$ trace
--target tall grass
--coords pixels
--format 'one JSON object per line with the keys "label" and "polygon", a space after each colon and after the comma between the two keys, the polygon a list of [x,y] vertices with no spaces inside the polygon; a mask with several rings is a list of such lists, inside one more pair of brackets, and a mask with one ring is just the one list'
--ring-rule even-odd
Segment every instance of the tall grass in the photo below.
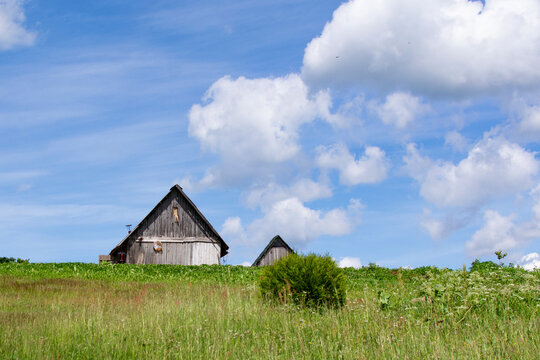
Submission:
{"label": "tall grass", "polygon": [[[540,343],[540,274],[502,270],[480,273],[431,269],[412,271],[391,270],[379,268],[346,269],[351,284],[346,305],[342,310],[313,311],[264,302],[258,295],[257,278],[259,270],[230,267],[202,267],[199,273],[189,267],[171,267],[170,272],[181,276],[149,276],[155,269],[146,266],[101,268],[91,265],[82,273],[72,264],[64,264],[63,276],[58,276],[53,265],[18,264],[19,267],[0,267],[0,359],[63,359],[130,358],[181,359],[215,358],[220,359],[408,359],[429,358],[452,359],[537,359]],[[115,275],[102,276],[101,271],[118,271]]]}

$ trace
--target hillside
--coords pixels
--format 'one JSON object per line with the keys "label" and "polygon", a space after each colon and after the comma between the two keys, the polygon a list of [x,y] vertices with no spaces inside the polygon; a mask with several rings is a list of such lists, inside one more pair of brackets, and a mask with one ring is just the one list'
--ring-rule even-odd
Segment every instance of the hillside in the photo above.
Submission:
{"label": "hillside", "polygon": [[540,272],[529,272],[513,268],[498,268],[479,271],[460,271],[427,267],[413,270],[380,268],[376,266],[345,270],[348,280],[347,304],[343,310],[303,310],[287,304],[268,303],[259,296],[257,281],[260,269],[237,266],[145,266],[84,264],[80,263],[36,264],[0,264],[0,359],[30,358],[127,359],[131,358],[308,359],[440,358],[447,359],[489,358],[494,359],[535,359],[540,345]]}

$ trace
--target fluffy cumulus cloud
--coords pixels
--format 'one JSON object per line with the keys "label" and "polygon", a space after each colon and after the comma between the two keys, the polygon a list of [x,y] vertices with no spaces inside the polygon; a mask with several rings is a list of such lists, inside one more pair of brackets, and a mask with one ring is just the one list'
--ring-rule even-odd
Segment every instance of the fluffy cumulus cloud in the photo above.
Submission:
{"label": "fluffy cumulus cloud", "polygon": [[540,44],[540,3],[536,0],[489,0],[485,2],[464,0],[411,0],[405,1],[383,0],[376,1],[362,0],[353,0],[342,5],[334,12],[332,20],[325,26],[320,36],[312,40],[306,48],[303,63],[302,76],[308,83],[325,88],[332,85],[343,86],[363,85],[388,91],[406,88],[418,94],[456,96],[507,89],[537,89],[540,85],[540,50],[531,44]]}
{"label": "fluffy cumulus cloud", "polygon": [[502,216],[499,212],[492,210],[485,211],[484,216],[485,222],[484,226],[475,233],[470,241],[466,242],[466,249],[468,254],[472,256],[481,256],[493,254],[497,250],[509,251],[520,247],[535,239],[540,239],[540,184],[529,193],[533,202],[532,211],[533,217],[527,221],[517,222],[514,215],[506,216]]}
{"label": "fluffy cumulus cloud", "polygon": [[311,96],[307,87],[298,75],[292,74],[284,77],[274,78],[249,79],[242,77],[235,79],[226,76],[216,81],[209,89],[203,99],[203,104],[193,105],[189,113],[189,134],[199,140],[203,148],[219,155],[223,161],[223,167],[206,175],[205,183],[219,182],[221,177],[227,176],[224,172],[234,173],[240,172],[242,176],[251,168],[255,174],[265,166],[281,163],[293,159],[299,152],[298,133],[300,126],[319,118],[331,119],[329,109],[331,102],[328,92],[319,92]]}
{"label": "fluffy cumulus cloud", "polygon": [[290,244],[301,247],[313,240],[323,235],[339,236],[349,234],[360,221],[360,212],[363,206],[357,199],[351,199],[349,206],[345,208],[336,208],[326,211],[314,209],[307,206],[297,197],[289,197],[261,207],[263,216],[254,220],[245,226],[238,217],[228,218],[223,225],[221,234],[233,243],[249,246],[257,246],[263,244],[277,234],[281,235]]}
{"label": "fluffy cumulus cloud", "polygon": [[344,268],[349,267],[358,268],[362,267],[362,264],[359,258],[353,257],[344,257],[338,262],[338,266]]}
{"label": "fluffy cumulus cloud", "polygon": [[517,120],[505,129],[507,134],[518,141],[523,143],[538,141],[540,140],[540,105],[532,105],[520,104],[517,105],[516,114]]}
{"label": "fluffy cumulus cloud", "polygon": [[255,187],[249,191],[245,197],[245,202],[248,207],[253,208],[260,207],[263,209],[267,209],[273,206],[276,202],[293,197],[297,198],[303,202],[308,202],[319,199],[332,197],[332,191],[328,185],[324,183],[316,182],[310,179],[304,178],[294,182],[289,186],[285,186],[274,183],[273,182],[261,187]]}
{"label": "fluffy cumulus cloud", "polygon": [[372,107],[375,112],[385,125],[392,125],[399,129],[403,129],[404,128],[427,110],[428,106],[423,104],[418,97],[412,96],[411,94],[403,92],[396,92],[387,96],[385,102],[381,104],[373,104]]}
{"label": "fluffy cumulus cloud", "polygon": [[221,232],[220,232],[222,236],[229,240],[233,243],[246,243],[246,236],[245,231],[240,218],[238,217],[228,217],[222,226]]}
{"label": "fluffy cumulus cloud", "polygon": [[340,143],[330,146],[321,146],[317,148],[317,154],[316,162],[319,167],[324,170],[337,169],[339,172],[340,183],[351,186],[363,183],[376,183],[380,182],[386,178],[389,166],[389,163],[385,155],[385,152],[378,147],[372,146],[367,146],[362,156],[357,160],[355,155],[351,154],[345,145]]}
{"label": "fluffy cumulus cloud", "polygon": [[522,257],[518,263],[519,266],[527,270],[529,270],[540,269],[540,254],[533,252]]}
{"label": "fluffy cumulus cloud", "polygon": [[353,230],[355,223],[351,218],[347,210],[338,208],[327,211],[318,210],[307,207],[298,198],[292,197],[274,203],[265,213],[263,217],[255,220],[248,225],[248,233],[255,242],[263,242],[277,234],[281,235],[285,239],[290,239],[292,243],[298,246],[306,243],[324,235],[338,236],[348,234]]}
{"label": "fluffy cumulus cloud", "polygon": [[520,130],[525,133],[533,132],[538,135],[540,132],[540,106],[530,106],[523,109],[522,114],[522,119],[520,123]]}
{"label": "fluffy cumulus cloud", "polygon": [[508,250],[516,248],[519,244],[520,241],[517,228],[514,223],[512,216],[504,217],[495,211],[487,210],[484,214],[485,223],[483,228],[474,233],[472,240],[466,243],[466,251],[471,256],[481,256],[490,255],[499,250]]}
{"label": "fluffy cumulus cloud", "polygon": [[26,45],[30,45],[34,43],[36,35],[24,27],[25,17],[24,11],[22,7],[23,1],[19,0],[2,0],[0,3],[0,50],[7,50],[17,46]]}
{"label": "fluffy cumulus cloud", "polygon": [[471,208],[481,206],[491,199],[516,193],[528,189],[532,186],[534,176],[538,173],[539,165],[533,153],[526,150],[520,146],[500,138],[486,138],[479,142],[468,152],[468,156],[457,164],[449,162],[434,162],[427,158],[421,156],[415,145],[409,144],[407,148],[407,154],[404,159],[410,175],[419,180],[421,196],[431,203],[440,207],[460,207]]}

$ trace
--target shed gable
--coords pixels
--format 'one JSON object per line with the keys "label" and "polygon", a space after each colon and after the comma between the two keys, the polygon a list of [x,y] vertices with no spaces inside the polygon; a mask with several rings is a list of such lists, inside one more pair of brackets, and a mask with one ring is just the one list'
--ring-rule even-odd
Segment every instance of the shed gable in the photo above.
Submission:
{"label": "shed gable", "polygon": [[284,240],[277,234],[269,243],[252,265],[253,266],[262,266],[271,265],[280,259],[294,252]]}
{"label": "shed gable", "polygon": [[157,206],[140,224],[133,232],[134,239],[141,237],[145,238],[149,237],[154,238],[159,237],[175,239],[192,238],[211,238],[218,242],[218,240],[212,230],[187,201],[177,192],[171,192]]}
{"label": "shed gable", "polygon": [[114,257],[120,252],[125,252],[132,247],[134,243],[153,241],[212,243],[216,246],[219,246],[219,256],[223,256],[227,254],[228,246],[204,216],[200,212],[178,185],[174,185],[169,192],[150,212],[135,228],[132,232],[117,245],[109,254]]}

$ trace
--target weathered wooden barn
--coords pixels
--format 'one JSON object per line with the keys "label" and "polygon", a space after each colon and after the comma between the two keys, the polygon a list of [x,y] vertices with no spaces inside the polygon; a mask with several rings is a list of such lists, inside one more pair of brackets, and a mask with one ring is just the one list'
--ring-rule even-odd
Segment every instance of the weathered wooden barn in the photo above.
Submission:
{"label": "weathered wooden barn", "polygon": [[294,252],[284,240],[277,234],[269,243],[252,265],[253,266],[262,266],[271,265],[280,259]]}
{"label": "weathered wooden barn", "polygon": [[166,264],[187,265],[220,264],[220,259],[227,254],[229,248],[222,238],[178,185],[174,185],[169,192],[148,214],[110,253],[110,260],[115,263],[122,262],[133,264]]}

